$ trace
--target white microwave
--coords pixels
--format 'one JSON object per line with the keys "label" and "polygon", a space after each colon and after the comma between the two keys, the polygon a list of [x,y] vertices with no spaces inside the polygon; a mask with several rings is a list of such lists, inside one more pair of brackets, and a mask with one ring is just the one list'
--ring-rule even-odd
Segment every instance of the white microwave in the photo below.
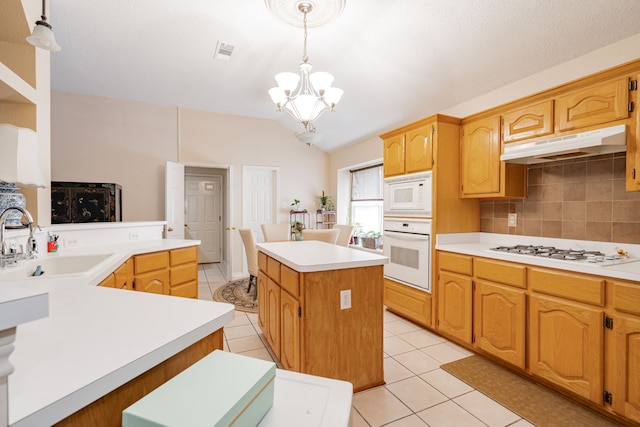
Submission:
{"label": "white microwave", "polygon": [[383,202],[384,216],[406,216],[432,218],[432,171],[419,173],[388,178],[384,179]]}

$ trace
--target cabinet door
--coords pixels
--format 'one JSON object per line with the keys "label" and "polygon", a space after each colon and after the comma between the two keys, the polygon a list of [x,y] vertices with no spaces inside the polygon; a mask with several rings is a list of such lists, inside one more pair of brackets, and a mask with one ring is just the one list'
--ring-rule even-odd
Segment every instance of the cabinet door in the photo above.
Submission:
{"label": "cabinet door", "polygon": [[423,326],[431,327],[432,323],[432,298],[429,293],[413,288],[385,278],[384,281],[384,304],[388,310],[398,314],[415,322]]}
{"label": "cabinet door", "polygon": [[258,273],[257,291],[258,299],[258,325],[266,335],[267,325],[267,283],[268,279],[265,273],[261,269]]}
{"label": "cabinet door", "polygon": [[438,276],[438,325],[437,329],[442,332],[468,343],[472,343],[472,278],[452,273],[443,272],[441,271]]}
{"label": "cabinet door", "polygon": [[163,294],[169,294],[169,271],[166,269],[142,274],[136,275],[134,281],[134,287],[136,291]]}
{"label": "cabinet door", "polygon": [[629,118],[628,106],[629,98],[628,77],[621,77],[571,92],[557,98],[557,112],[559,127],[559,131],[564,131],[602,124],[618,120]]}
{"label": "cabinet door", "polygon": [[614,367],[614,385],[612,405],[614,411],[636,422],[640,422],[640,318],[626,317],[614,317],[615,344]]}
{"label": "cabinet door", "polygon": [[530,299],[529,337],[529,361],[532,374],[541,377],[596,403],[602,404],[603,360],[603,311],[580,304],[573,304],[559,300],[532,295]]}
{"label": "cabinet door", "polygon": [[482,281],[477,281],[474,293],[474,345],[479,348],[504,360],[520,368],[525,369],[525,295],[524,291],[501,286]]}
{"label": "cabinet door", "polygon": [[280,296],[281,300],[281,346],[280,361],[285,369],[300,372],[300,341],[299,328],[300,324],[299,309],[299,302],[292,296],[288,292],[281,290]]}
{"label": "cabinet door", "polygon": [[433,166],[433,131],[434,127],[431,124],[414,130],[408,131],[405,135],[405,173],[412,173],[425,171],[431,170]]}
{"label": "cabinet door", "polygon": [[121,289],[128,290],[132,290],[133,272],[133,260],[130,259],[115,270],[114,275],[115,282],[114,287]]}
{"label": "cabinet door", "polygon": [[383,162],[384,176],[386,177],[405,174],[405,152],[404,135],[398,135],[384,140],[384,158]]}
{"label": "cabinet door", "polygon": [[553,134],[554,130],[553,113],[553,100],[550,100],[531,105],[515,110],[507,112],[502,115],[502,139],[504,143],[508,143],[522,140],[530,138]]}
{"label": "cabinet door", "polygon": [[500,124],[500,117],[492,117],[469,123],[463,126],[462,149],[462,195],[500,194],[501,163],[500,158],[501,150],[499,134]]}
{"label": "cabinet door", "polygon": [[267,282],[267,309],[266,314],[267,316],[266,329],[265,333],[267,341],[271,347],[275,356],[280,359],[280,330],[281,326],[280,311],[280,299],[281,295],[280,288],[276,282],[269,278]]}
{"label": "cabinet door", "polygon": [[115,287],[115,280],[113,272],[112,274],[110,274],[97,285],[97,286],[106,287],[111,287],[111,288]]}

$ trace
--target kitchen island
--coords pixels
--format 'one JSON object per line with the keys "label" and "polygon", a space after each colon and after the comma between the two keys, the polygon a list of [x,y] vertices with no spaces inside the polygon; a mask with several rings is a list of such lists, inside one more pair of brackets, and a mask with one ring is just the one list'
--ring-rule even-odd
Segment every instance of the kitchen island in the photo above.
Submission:
{"label": "kitchen island", "polygon": [[317,241],[279,242],[258,244],[259,256],[258,290],[259,306],[259,323],[271,348],[285,369],[352,382],[355,392],[384,384],[383,361],[383,266],[388,260],[384,256]]}

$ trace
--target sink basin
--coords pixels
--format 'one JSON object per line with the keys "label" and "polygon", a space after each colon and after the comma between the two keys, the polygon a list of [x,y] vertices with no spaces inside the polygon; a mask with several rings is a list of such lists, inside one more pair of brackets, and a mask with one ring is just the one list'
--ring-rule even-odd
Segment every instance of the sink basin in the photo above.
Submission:
{"label": "sink basin", "polygon": [[[79,255],[57,256],[31,260],[22,263],[15,267],[0,270],[0,280],[44,277],[48,277],[66,275],[75,275],[75,276],[87,274],[95,267],[102,262],[108,259],[113,254],[99,254],[95,255]],[[39,276],[32,276],[39,265],[43,274]]]}

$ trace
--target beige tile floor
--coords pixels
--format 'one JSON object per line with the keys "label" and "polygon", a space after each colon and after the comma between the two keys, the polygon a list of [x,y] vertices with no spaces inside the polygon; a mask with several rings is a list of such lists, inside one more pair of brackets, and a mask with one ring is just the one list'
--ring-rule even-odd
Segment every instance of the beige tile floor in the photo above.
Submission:
{"label": "beige tile floor", "polygon": [[[393,314],[385,311],[384,318],[384,359],[385,385],[357,393],[353,397],[352,426],[423,427],[502,426],[523,427],[534,425],[441,369],[440,365],[469,356],[471,353],[447,340]],[[278,363],[271,353],[257,322],[257,315],[236,311],[234,320],[225,327],[225,350]],[[211,300],[214,290],[227,282],[217,264],[201,264],[199,270],[199,299]]]}

